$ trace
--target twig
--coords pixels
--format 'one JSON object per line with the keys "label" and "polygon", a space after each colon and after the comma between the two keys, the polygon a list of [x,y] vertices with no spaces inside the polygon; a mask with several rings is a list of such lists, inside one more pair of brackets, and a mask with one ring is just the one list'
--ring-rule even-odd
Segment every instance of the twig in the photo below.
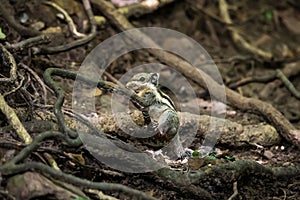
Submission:
{"label": "twig", "polygon": [[[283,74],[288,78],[295,77],[299,75],[300,73],[300,63],[299,61],[297,62],[285,64],[283,69],[282,70]],[[271,82],[269,83],[260,91],[259,96],[264,99],[268,98],[275,89],[279,87],[282,83],[283,82],[278,79]]]}
{"label": "twig", "polygon": [[43,91],[43,95],[42,95],[45,105],[47,101],[47,91],[46,86],[41,78],[30,68],[26,65],[22,63],[21,63],[18,65],[25,69],[30,73],[32,74],[32,75],[40,85],[41,86]]}
{"label": "twig", "polygon": [[23,48],[28,48],[42,44],[49,43],[50,41],[50,39],[48,35],[42,34],[44,35],[41,35],[26,39],[14,44],[6,43],[5,47],[10,50],[10,49],[14,50],[25,49]]}
{"label": "twig", "polygon": [[287,196],[286,190],[285,190],[282,188],[280,188],[283,192],[284,193],[283,200],[286,200]]}
{"label": "twig", "polygon": [[[233,42],[239,43],[247,50],[266,59],[270,59],[273,57],[272,53],[262,50],[252,45],[243,38],[238,32],[236,28],[232,27],[228,27],[229,32],[230,31],[232,39],[235,41]],[[228,6],[226,0],[219,0],[219,8],[221,17],[223,18],[226,23],[231,24],[232,24],[232,21],[228,12]]]}
{"label": "twig", "polygon": [[77,29],[72,19],[66,11],[61,7],[55,3],[54,2],[46,1],[47,2],[42,2],[46,5],[52,6],[54,8],[63,14],[65,18],[65,20],[68,24],[70,30],[73,35],[77,38],[87,37],[86,36],[86,35],[77,31]]}
{"label": "twig", "polygon": [[71,42],[69,43],[53,47],[43,47],[36,49],[35,53],[38,54],[51,54],[66,51],[71,49],[85,44],[92,40],[96,35],[97,32],[96,31],[97,26],[94,17],[89,1],[90,0],[82,0],[83,2],[84,7],[87,13],[91,26],[91,32],[85,37],[82,38]]}
{"label": "twig", "polygon": [[11,160],[4,164],[5,165],[1,168],[0,166],[0,170],[5,170],[5,169],[22,161],[29,156],[30,152],[31,153],[38,148],[39,144],[44,140],[48,138],[59,138],[65,141],[70,145],[72,145],[72,143],[63,133],[56,131],[47,131],[38,135],[33,139],[31,143],[24,148]]}
{"label": "twig", "polygon": [[276,72],[277,73],[276,76],[280,79],[281,79],[284,84],[287,88],[296,98],[300,99],[300,93],[289,80],[283,73],[280,69],[277,69]]}
{"label": "twig", "polygon": [[15,92],[20,89],[23,84],[23,83],[25,79],[25,77],[23,75],[19,74],[19,75],[21,79],[19,82],[15,81],[15,85],[18,85],[16,87],[9,91],[4,93],[3,96],[5,97]]}
{"label": "twig", "polygon": [[90,6],[90,1],[88,0],[82,0],[84,7],[87,13],[88,18],[92,26],[91,29],[92,27],[92,31],[90,32],[93,32],[93,29],[96,29],[94,15],[92,11],[91,4]]}
{"label": "twig", "polygon": [[59,168],[57,163],[51,154],[47,153],[42,154],[45,156],[49,164],[56,170],[60,170],[60,168]]}
{"label": "twig", "polygon": [[111,81],[118,85],[122,86],[122,83],[120,82],[109,73],[105,71],[104,70],[104,75],[108,77]]}
{"label": "twig", "polygon": [[8,120],[10,124],[14,129],[18,135],[24,142],[26,144],[27,144],[31,143],[32,139],[31,137],[26,130],[23,125],[20,121],[18,117],[14,111],[6,102],[3,96],[0,93],[0,109],[4,115],[5,115]]}
{"label": "twig", "polygon": [[230,88],[234,89],[241,86],[251,83],[257,82],[258,83],[266,83],[268,82],[276,79],[276,73],[271,73],[270,75],[262,76],[257,76],[247,77],[240,80],[236,82],[230,84],[229,87]]}
{"label": "twig", "polygon": [[232,195],[228,198],[228,200],[232,200],[238,195],[237,182],[236,180],[233,184],[233,191],[234,191]]}

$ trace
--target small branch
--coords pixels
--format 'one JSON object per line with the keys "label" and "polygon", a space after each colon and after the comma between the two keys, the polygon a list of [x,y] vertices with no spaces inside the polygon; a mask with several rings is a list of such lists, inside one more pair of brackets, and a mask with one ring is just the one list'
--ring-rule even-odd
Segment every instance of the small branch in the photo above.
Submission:
{"label": "small branch", "polygon": [[46,1],[47,2],[42,2],[45,4],[49,6],[51,6],[63,14],[65,18],[65,20],[68,24],[70,30],[73,35],[77,38],[87,37],[86,36],[86,35],[77,31],[77,29],[72,19],[68,13],[61,7],[55,3],[54,2]]}
{"label": "small branch", "polygon": [[236,82],[230,84],[229,87],[229,88],[234,89],[250,83],[266,83],[270,81],[272,81],[276,79],[276,73],[272,73],[269,75],[261,76],[257,76],[247,77],[240,80]]}
{"label": "small branch", "polygon": [[0,109],[4,115],[5,115],[8,120],[10,124],[14,129],[18,135],[24,142],[26,144],[28,144],[32,142],[32,138],[31,137],[26,130],[20,121],[18,117],[14,111],[6,102],[3,96],[0,93]]}
{"label": "small branch", "polygon": [[11,90],[7,92],[3,93],[4,98],[5,97],[13,93],[14,93],[21,88],[25,79],[26,78],[22,75],[18,73],[21,80],[20,81],[16,81],[15,83],[15,87]]}
{"label": "small branch", "polygon": [[[270,59],[273,57],[272,53],[262,50],[252,45],[248,42],[238,33],[237,29],[233,27],[229,27],[228,30],[230,31],[232,39],[233,39],[235,43],[240,43],[243,47],[245,49],[249,51],[266,59]],[[222,17],[227,24],[232,24],[232,21],[228,12],[228,6],[226,0],[219,0],[219,8],[221,17]]]}
{"label": "small branch", "polygon": [[43,35],[45,34],[41,35],[26,39],[21,41],[17,43],[12,44],[6,43],[5,47],[9,50],[13,50],[16,51],[20,49],[24,49],[43,44],[51,42],[50,41],[50,39],[48,35]]}
{"label": "small branch", "polygon": [[57,163],[51,154],[47,153],[42,154],[45,156],[49,164],[56,170],[60,170],[60,168],[59,168]]}
{"label": "small branch", "polygon": [[236,180],[233,184],[233,191],[234,191],[232,195],[228,198],[228,200],[232,200],[238,195],[237,182]]}
{"label": "small branch", "polygon": [[91,32],[85,37],[82,38],[71,42],[69,43],[53,47],[43,47],[36,49],[35,54],[50,54],[62,52],[66,51],[71,49],[85,44],[92,40],[96,35],[97,31],[96,33],[97,26],[90,4],[88,0],[83,0],[83,4],[87,13],[91,26]]}
{"label": "small branch", "polygon": [[43,81],[31,68],[26,65],[22,63],[21,63],[18,65],[25,69],[31,74],[32,74],[32,75],[40,85],[41,86],[43,91],[43,95],[42,95],[45,105],[47,101],[47,91],[46,86]]}
{"label": "small branch", "polygon": [[12,166],[13,166],[27,158],[32,152],[38,148],[40,143],[46,139],[51,138],[59,138],[61,139],[69,145],[72,146],[77,146],[78,142],[75,140],[71,140],[62,133],[57,131],[47,131],[41,133],[34,138],[30,144],[29,144],[24,148],[11,160],[4,164],[5,165],[0,166],[0,171],[3,171],[10,170]]}
{"label": "small branch", "polygon": [[280,80],[281,78],[281,80],[287,88],[294,96],[300,100],[300,93],[289,80],[283,73],[280,69],[277,69],[276,72],[277,74],[276,75]]}
{"label": "small branch", "polygon": [[[281,70],[284,75],[288,78],[297,77],[300,73],[300,63],[299,61],[297,62],[285,64],[283,69]],[[278,79],[276,80],[274,80],[274,81],[267,84],[266,85],[262,90],[261,92],[260,90],[259,96],[264,99],[268,98],[272,92],[278,88],[282,83],[283,82]],[[276,77],[276,73],[275,71],[275,75]]]}
{"label": "small branch", "polygon": [[120,86],[123,84],[120,82],[109,73],[105,71],[104,70],[104,75],[108,77],[108,79],[112,81],[114,83]]}

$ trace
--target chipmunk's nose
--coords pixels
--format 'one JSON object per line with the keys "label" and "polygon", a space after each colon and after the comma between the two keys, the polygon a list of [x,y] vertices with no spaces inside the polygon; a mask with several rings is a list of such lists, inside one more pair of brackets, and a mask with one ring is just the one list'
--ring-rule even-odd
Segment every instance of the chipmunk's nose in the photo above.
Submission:
{"label": "chipmunk's nose", "polygon": [[131,89],[135,91],[139,89],[140,86],[135,82],[133,81],[128,83],[127,82],[126,87],[129,89]]}

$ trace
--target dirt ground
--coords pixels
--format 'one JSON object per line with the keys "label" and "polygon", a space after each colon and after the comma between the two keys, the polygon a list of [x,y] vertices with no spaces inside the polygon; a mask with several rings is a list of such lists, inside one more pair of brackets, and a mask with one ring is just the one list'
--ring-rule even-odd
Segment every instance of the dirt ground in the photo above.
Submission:
{"label": "dirt ground", "polygon": [[[226,1],[190,0],[177,1],[173,0],[158,8],[154,8],[147,13],[143,10],[125,16],[134,27],[160,27],[172,29],[185,34],[199,43],[210,55],[220,71],[225,86],[250,99],[260,100],[266,104],[252,104],[239,98],[235,101],[227,97],[226,108],[226,124],[229,128],[220,138],[208,160],[193,157],[186,163],[172,162],[168,172],[128,173],[113,169],[95,159],[85,147],[69,147],[63,142],[57,139],[48,139],[23,159],[20,163],[36,162],[50,165],[48,155],[52,155],[61,171],[93,182],[118,183],[143,192],[149,197],[160,199],[300,199],[300,100],[300,5],[298,1],[288,0],[275,1],[267,0],[255,2],[250,0],[236,1],[227,1],[230,24],[219,6]],[[44,81],[43,76],[46,69],[52,67],[69,70],[78,70],[83,61],[93,48],[106,39],[124,30],[126,24],[118,24],[112,15],[106,13],[95,1],[91,1],[93,14],[98,17],[103,15],[107,22],[99,22],[94,36],[89,40],[75,47],[59,52],[51,52],[40,47],[56,46],[77,40],[65,21],[56,9],[37,0],[20,1],[4,0],[0,12],[0,26],[6,37],[1,40],[1,44],[11,53],[18,65],[16,82],[1,81],[0,90],[6,102],[16,112],[18,117],[33,138],[43,132],[58,128],[59,120],[54,117],[53,106],[57,98],[53,88]],[[9,172],[0,167],[0,199],[109,199],[109,197],[100,197],[99,193],[89,191],[88,188],[96,188],[108,195],[118,199],[148,199],[123,189],[100,189],[95,186],[76,184],[63,176],[54,178],[60,182],[51,179],[51,173],[33,168]],[[20,139],[2,107],[0,117],[0,162],[2,166],[17,155],[25,146]],[[123,74],[141,64],[160,61],[160,59],[145,50],[138,52],[131,52],[115,60],[107,69],[102,79],[113,82],[121,78]],[[95,95],[97,115],[106,120],[100,125],[107,133],[124,141],[128,141],[109,119],[111,107],[110,102],[111,92],[104,90],[97,90]],[[214,105],[206,88],[193,79],[187,77],[197,97],[193,99],[175,100],[176,105],[183,102],[190,113],[194,113],[192,105],[198,105],[201,115],[210,115]],[[66,10],[74,21],[79,33],[89,33],[92,29],[81,1],[57,0],[56,3]],[[63,113],[69,126],[73,126],[68,113],[72,113],[72,100],[74,81],[69,77],[57,75],[54,80],[64,88],[65,101],[63,107]],[[21,48],[11,45],[35,36],[42,32],[56,36]],[[10,77],[9,60],[2,49],[0,78]],[[29,173],[29,180],[23,177],[25,184],[17,184],[15,177],[29,171],[38,172],[44,176]],[[194,150],[203,143],[203,135],[198,132],[194,141],[189,147]],[[35,180],[40,193],[26,187],[30,180]],[[294,137],[286,136],[285,125],[294,129]],[[251,135],[241,139],[240,129],[248,131]],[[280,120],[281,115],[273,114],[269,109],[278,110],[287,122]],[[243,163],[238,161],[253,161],[259,165]],[[167,78],[172,73],[168,70],[162,76]],[[18,25],[27,28],[23,30],[10,18],[14,18]],[[280,78],[278,70],[284,74],[285,78]],[[41,123],[47,118],[52,123]],[[52,181],[47,187],[45,179]],[[182,80],[177,78],[178,88]],[[179,180],[181,175],[188,180]],[[170,41],[171,45],[176,45],[176,41]],[[74,188],[66,183],[78,186]]]}

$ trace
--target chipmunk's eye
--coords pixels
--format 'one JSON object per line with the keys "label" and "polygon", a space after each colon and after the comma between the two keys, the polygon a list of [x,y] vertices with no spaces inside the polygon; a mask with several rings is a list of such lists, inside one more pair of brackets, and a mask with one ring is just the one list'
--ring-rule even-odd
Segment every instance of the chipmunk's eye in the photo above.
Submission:
{"label": "chipmunk's eye", "polygon": [[142,77],[138,80],[141,81],[143,81],[141,82],[145,81],[145,77]]}

